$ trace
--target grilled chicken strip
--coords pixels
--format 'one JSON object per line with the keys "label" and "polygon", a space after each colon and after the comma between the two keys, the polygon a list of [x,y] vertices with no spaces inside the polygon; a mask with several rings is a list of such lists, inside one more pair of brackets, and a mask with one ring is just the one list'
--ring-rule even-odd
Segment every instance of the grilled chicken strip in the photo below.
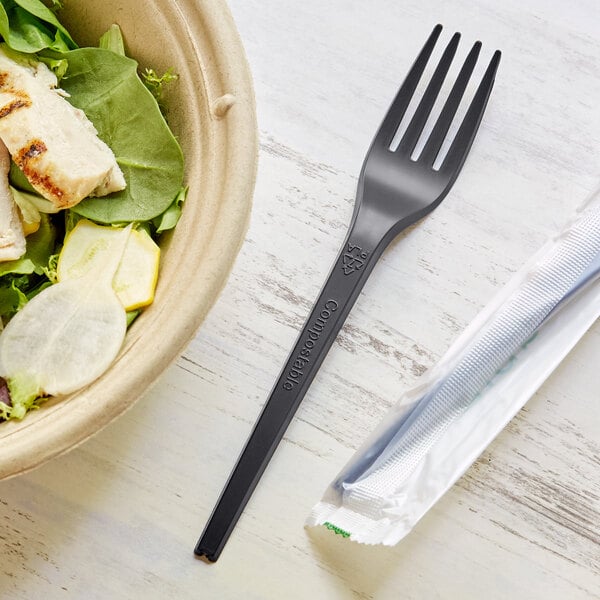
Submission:
{"label": "grilled chicken strip", "polygon": [[21,222],[17,210],[9,185],[8,176],[10,165],[10,158],[9,153],[5,145],[0,140],[0,262],[15,260],[19,258],[25,253],[26,243]]}
{"label": "grilled chicken strip", "polygon": [[7,147],[15,163],[19,166],[35,189],[59,208],[71,207],[87,196],[102,196],[125,188],[125,179],[110,148],[98,138],[95,128],[82,111],[75,108],[56,90],[57,80],[53,73],[42,63],[33,66],[14,60],[0,47],[0,137]]}

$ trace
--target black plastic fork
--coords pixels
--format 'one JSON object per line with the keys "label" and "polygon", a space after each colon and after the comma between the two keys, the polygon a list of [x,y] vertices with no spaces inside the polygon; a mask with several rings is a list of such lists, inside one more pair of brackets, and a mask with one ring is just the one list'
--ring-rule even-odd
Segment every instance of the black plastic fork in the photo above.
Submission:
{"label": "black plastic fork", "polygon": [[277,446],[373,268],[384,250],[399,233],[426,215],[441,203],[455,181],[463,165],[479,126],[492,89],[501,53],[494,53],[447,154],[437,170],[434,166],[478,59],[481,43],[477,41],[468,54],[429,137],[416,160],[411,158],[435,103],[458,46],[460,34],[456,33],[449,42],[414,114],[396,149],[392,150],[391,145],[442,29],[442,25],[436,25],[397,94],[377,133],[365,158],[359,179],[354,212],[347,236],[335,264],[277,381],[195,549],[195,554],[212,562],[216,561]]}

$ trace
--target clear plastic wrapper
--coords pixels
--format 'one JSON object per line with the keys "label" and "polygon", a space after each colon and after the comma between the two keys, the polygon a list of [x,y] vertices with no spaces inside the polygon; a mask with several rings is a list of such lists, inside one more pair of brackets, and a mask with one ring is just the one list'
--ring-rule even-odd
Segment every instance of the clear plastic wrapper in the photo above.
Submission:
{"label": "clear plastic wrapper", "polygon": [[428,372],[422,385],[406,393],[331,484],[308,518],[307,525],[322,525],[361,543],[393,545],[403,538],[429,509],[459,478],[535,392],[600,315],[600,193],[595,192],[563,231],[534,255],[466,329],[435,367]]}

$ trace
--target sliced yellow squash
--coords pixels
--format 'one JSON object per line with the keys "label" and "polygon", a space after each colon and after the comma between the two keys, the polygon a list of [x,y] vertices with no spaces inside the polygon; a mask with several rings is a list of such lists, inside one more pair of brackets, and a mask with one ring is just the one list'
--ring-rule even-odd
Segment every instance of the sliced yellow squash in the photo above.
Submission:
{"label": "sliced yellow squash", "polygon": [[[113,288],[119,299],[127,311],[143,307],[152,303],[158,275],[160,249],[144,230],[132,230],[113,281]],[[105,253],[121,230],[110,226],[101,226],[84,219],[80,221],[66,237],[57,265],[57,274],[59,282],[82,277],[102,261]]]}

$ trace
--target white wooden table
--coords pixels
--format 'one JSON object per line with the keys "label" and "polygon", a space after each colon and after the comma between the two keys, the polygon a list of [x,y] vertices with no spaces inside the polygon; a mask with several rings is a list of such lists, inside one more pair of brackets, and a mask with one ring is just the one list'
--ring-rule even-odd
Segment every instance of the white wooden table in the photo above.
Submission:
{"label": "white wooden table", "polygon": [[[529,255],[557,230],[600,177],[600,4],[595,0],[476,0],[334,0],[322,1],[230,0],[255,77],[260,134],[260,162],[252,224],[228,285],[190,347],[134,409],[79,449],[27,475],[0,484],[0,597],[4,599],[248,599],[583,599],[600,598],[599,374],[600,322],[595,325],[531,401],[469,471],[396,548],[362,547],[325,531],[303,529],[304,518],[331,479],[404,390],[414,383]],[[460,179],[440,209],[389,248],[363,292],[217,565],[209,566],[193,558],[192,549],[336,253],[350,217],[357,175],[368,144],[398,85],[435,22],[463,32],[466,43],[481,38],[488,53],[498,47],[505,52],[487,114]]]}

